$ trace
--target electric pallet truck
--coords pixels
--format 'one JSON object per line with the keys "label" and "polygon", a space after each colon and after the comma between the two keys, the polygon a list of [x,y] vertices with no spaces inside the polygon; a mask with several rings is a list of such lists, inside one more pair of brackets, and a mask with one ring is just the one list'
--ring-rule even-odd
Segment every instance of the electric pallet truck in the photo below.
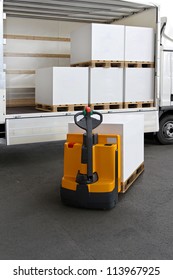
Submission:
{"label": "electric pallet truck", "polygon": [[84,134],[67,134],[67,140],[64,146],[64,175],[62,179],[62,185],[60,189],[60,193],[62,202],[67,205],[78,207],[97,209],[110,209],[114,207],[118,201],[118,193],[121,189],[121,155],[120,136],[113,134],[102,134],[92,133],[92,130],[99,126],[102,122],[103,117],[101,113],[94,111],[92,111],[90,107],[86,107],[84,111],[77,113],[74,117],[74,121],[77,126],[86,131]]}

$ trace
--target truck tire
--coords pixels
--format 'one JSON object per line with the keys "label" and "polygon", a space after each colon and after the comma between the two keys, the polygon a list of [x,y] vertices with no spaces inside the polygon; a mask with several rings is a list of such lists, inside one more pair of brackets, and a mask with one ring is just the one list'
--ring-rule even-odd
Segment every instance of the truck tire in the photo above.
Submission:
{"label": "truck tire", "polygon": [[156,137],[160,144],[166,145],[171,144],[173,144],[173,115],[167,115],[160,119],[159,127],[160,127],[158,132],[156,133]]}

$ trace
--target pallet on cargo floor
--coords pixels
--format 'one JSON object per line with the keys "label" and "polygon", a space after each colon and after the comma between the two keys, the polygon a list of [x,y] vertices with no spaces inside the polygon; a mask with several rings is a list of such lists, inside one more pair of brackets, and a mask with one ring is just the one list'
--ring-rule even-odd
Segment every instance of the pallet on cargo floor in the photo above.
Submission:
{"label": "pallet on cargo floor", "polygon": [[123,108],[127,109],[128,108],[147,108],[154,107],[154,102],[152,101],[147,101],[143,102],[124,102],[123,107]]}
{"label": "pallet on cargo floor", "polygon": [[122,109],[123,107],[123,103],[121,102],[112,102],[110,103],[94,103],[90,105],[91,109],[94,110],[99,110],[114,109]]}
{"label": "pallet on cargo floor", "polygon": [[106,60],[93,60],[91,61],[83,62],[72,64],[70,65],[73,67],[101,67],[105,68],[116,67],[123,68],[124,66],[124,61],[118,61],[108,60],[110,61]]}
{"label": "pallet on cargo floor", "polygon": [[84,110],[87,105],[88,104],[73,104],[57,105],[51,105],[41,104],[37,103],[35,108],[38,110],[50,112],[60,112],[73,111],[77,111]]}
{"label": "pallet on cargo floor", "polygon": [[153,68],[155,67],[155,63],[154,62],[142,61],[125,61],[124,63],[124,67],[127,68]]}

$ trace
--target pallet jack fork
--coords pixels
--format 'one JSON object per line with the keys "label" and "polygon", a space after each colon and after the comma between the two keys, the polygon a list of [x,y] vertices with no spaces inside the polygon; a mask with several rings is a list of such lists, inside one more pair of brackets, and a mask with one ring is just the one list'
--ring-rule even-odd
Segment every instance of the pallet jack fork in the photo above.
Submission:
{"label": "pallet jack fork", "polygon": [[[86,107],[86,109],[82,112],[77,113],[74,117],[74,121],[77,126],[86,131],[84,134],[67,134],[67,140],[64,146],[64,175],[62,179],[62,184],[60,190],[61,199],[63,203],[71,206],[96,209],[110,209],[114,207],[118,201],[118,193],[121,189],[121,151],[120,136],[115,134],[102,134],[92,133],[92,130],[99,126],[102,122],[103,118],[101,113],[94,111],[92,111],[90,107]],[[97,118],[93,117],[97,115]]]}

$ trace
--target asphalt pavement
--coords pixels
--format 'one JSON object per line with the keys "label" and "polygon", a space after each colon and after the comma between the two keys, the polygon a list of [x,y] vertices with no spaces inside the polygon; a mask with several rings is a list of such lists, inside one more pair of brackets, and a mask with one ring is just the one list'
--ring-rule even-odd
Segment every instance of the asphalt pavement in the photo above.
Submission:
{"label": "asphalt pavement", "polygon": [[145,170],[126,193],[119,195],[119,202],[115,208],[109,211],[80,209],[65,206],[61,203],[59,190],[63,173],[63,142],[58,142],[12,146],[0,145],[0,259],[8,260],[13,259],[30,260],[57,259],[71,260],[94,259],[98,260],[107,259],[146,259],[173,259],[173,146],[163,146],[156,144],[152,137],[147,137],[145,141]]}

